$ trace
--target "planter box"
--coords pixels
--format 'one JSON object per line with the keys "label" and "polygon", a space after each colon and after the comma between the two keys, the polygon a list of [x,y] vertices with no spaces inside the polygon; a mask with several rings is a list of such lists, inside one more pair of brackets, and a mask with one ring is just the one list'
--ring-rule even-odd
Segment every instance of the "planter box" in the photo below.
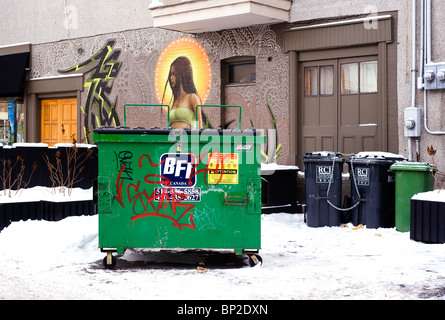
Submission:
{"label": "planter box", "polygon": [[273,164],[266,165],[262,164],[261,168],[262,188],[262,213],[265,214],[282,212],[291,213],[302,212],[301,206],[297,200],[297,181],[299,168],[296,166],[284,166]]}
{"label": "planter box", "polygon": [[87,201],[75,201],[59,202],[41,201],[42,206],[42,210],[43,220],[52,221],[58,221],[70,216],[92,215],[96,214],[95,206],[92,200]]}
{"label": "planter box", "polygon": [[34,220],[39,220],[43,218],[42,211],[42,205],[40,201],[34,202],[23,202],[1,203],[0,206],[0,231],[4,228],[8,226],[12,221],[18,221],[22,220],[25,221],[29,219]]}
{"label": "planter box", "polygon": [[[411,199],[410,212],[410,239],[430,243],[445,243],[445,202],[440,201],[420,199],[419,197],[414,197]],[[438,191],[431,191],[434,192]]]}
{"label": "planter box", "polygon": [[41,200],[43,201],[22,202],[0,203],[0,231],[6,227],[12,222],[17,221],[35,220],[58,221],[70,216],[94,215],[96,212],[95,206],[92,200],[79,201],[54,202]]}

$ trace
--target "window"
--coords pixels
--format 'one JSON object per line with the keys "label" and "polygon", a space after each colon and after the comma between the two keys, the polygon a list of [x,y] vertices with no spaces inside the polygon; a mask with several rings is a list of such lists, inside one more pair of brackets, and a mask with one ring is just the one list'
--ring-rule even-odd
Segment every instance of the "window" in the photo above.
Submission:
{"label": "window", "polygon": [[304,67],[304,92],[305,96],[330,95],[334,95],[334,65],[324,66]]}
{"label": "window", "polygon": [[363,93],[370,93],[377,92],[377,61],[371,61],[367,62],[361,62],[360,65],[360,92]]}
{"label": "window", "polygon": [[229,64],[229,83],[234,84],[255,83],[256,79],[256,65],[254,61],[252,62],[233,63]]}
{"label": "window", "polygon": [[0,102],[0,142],[8,142],[8,102],[6,101],[4,102]]}
{"label": "window", "polygon": [[333,95],[334,93],[334,67],[332,66],[323,66],[321,67],[320,68],[320,95]]}
{"label": "window", "polygon": [[353,63],[345,64],[341,65],[341,94],[347,94],[368,93],[373,93],[377,92],[377,84],[378,80],[377,75],[377,61],[365,61],[367,62]]}
{"label": "window", "polygon": [[351,63],[349,64],[345,64],[341,65],[341,94],[357,94],[358,92],[358,63]]}
{"label": "window", "polygon": [[318,67],[307,67],[305,68],[304,69],[304,92],[305,96],[314,96],[318,95]]}

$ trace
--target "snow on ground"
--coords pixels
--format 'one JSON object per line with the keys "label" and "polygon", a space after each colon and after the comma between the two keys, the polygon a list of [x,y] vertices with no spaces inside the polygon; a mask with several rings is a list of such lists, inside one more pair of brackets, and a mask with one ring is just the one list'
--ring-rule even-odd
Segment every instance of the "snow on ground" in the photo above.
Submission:
{"label": "snow on ground", "polygon": [[392,229],[377,229],[357,228],[350,224],[343,228],[339,227],[310,228],[305,224],[303,215],[279,213],[262,216],[262,248],[260,252],[263,262],[262,266],[249,267],[247,259],[235,256],[232,251],[203,251],[127,250],[125,254],[118,257],[117,266],[113,271],[102,268],[102,260],[105,255],[97,247],[98,216],[69,217],[58,222],[36,221],[25,221],[15,222],[0,232],[0,299],[125,299],[214,300],[263,299],[273,300],[306,299],[346,299],[443,299],[445,295],[445,244],[429,244],[410,240],[409,233],[402,233]]}

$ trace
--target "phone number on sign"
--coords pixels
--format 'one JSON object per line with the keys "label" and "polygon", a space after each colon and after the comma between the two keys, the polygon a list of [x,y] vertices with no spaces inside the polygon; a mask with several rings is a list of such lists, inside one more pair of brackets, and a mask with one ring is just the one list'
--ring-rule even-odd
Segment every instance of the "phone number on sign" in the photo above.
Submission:
{"label": "phone number on sign", "polygon": [[[172,201],[174,196],[174,201],[193,202],[201,202],[201,188],[155,188],[155,201],[159,201],[162,193],[164,196],[164,201]],[[184,194],[186,196],[183,200]]]}

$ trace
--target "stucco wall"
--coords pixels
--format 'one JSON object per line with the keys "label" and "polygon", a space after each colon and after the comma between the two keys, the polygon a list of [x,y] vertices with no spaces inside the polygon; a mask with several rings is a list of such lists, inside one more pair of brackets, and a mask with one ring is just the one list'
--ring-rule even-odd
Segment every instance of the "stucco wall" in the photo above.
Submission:
{"label": "stucco wall", "polygon": [[150,0],[132,0],[131,3],[117,0],[98,0],[93,2],[86,0],[61,0],[57,1],[35,0],[3,0],[0,12],[0,46],[26,42],[30,42],[34,44],[57,41],[64,39],[85,37],[94,35],[153,26],[151,14],[149,10]]}
{"label": "stucco wall", "polygon": [[[57,41],[67,37],[63,2],[48,4],[42,0],[30,2],[7,0],[7,4],[0,14],[7,17],[8,24],[2,24],[0,45],[28,41],[33,43],[32,77],[60,75],[60,71],[84,62],[103,48],[109,39],[116,39],[113,50],[120,50],[118,61],[121,65],[118,75],[113,81],[109,99],[120,107],[125,103],[152,102],[155,98],[153,83],[155,65],[160,53],[171,41],[184,36],[195,38],[203,45],[211,61],[212,73],[212,88],[206,103],[221,104],[220,61],[228,57],[254,54],[257,58],[257,85],[245,91],[249,112],[243,119],[253,119],[254,125],[267,129],[270,125],[270,114],[265,105],[266,98],[277,119],[278,135],[283,148],[279,162],[285,162],[287,150],[289,105],[288,70],[289,64],[287,55],[283,53],[274,34],[269,27],[264,26],[192,35],[151,28],[152,22],[149,9],[150,1],[139,0],[131,7],[116,1],[96,1],[98,11],[87,10],[86,0],[67,0],[67,5],[78,14],[77,22],[69,19],[69,41]],[[407,157],[409,140],[404,137],[403,128],[404,108],[411,106],[411,96],[412,70],[419,70],[419,61],[417,49],[416,66],[412,66],[412,56],[411,1],[389,0],[368,1],[364,0],[335,1],[328,4],[322,0],[293,0],[290,16],[290,23],[302,25],[355,17],[359,15],[375,15],[386,12],[397,11],[398,16],[397,33],[397,79],[398,121],[397,126],[399,134],[399,153]],[[445,36],[441,20],[445,12],[439,0],[432,0],[432,60],[436,62],[445,61],[445,53],[442,49]],[[419,140],[419,161],[431,161],[425,149],[431,144],[437,150],[436,158],[440,167],[445,167],[445,140],[443,135],[432,135],[426,132],[422,121],[422,134]],[[432,131],[445,130],[445,121],[442,106],[445,100],[443,91],[428,92],[428,126]],[[417,48],[420,38],[420,1],[417,1]],[[423,108],[423,90],[416,90],[416,106]],[[19,16],[30,17],[34,19],[20,19],[16,9],[21,8]],[[87,88],[82,95],[82,99],[86,100]],[[147,8],[135,12],[133,8]],[[117,113],[122,117],[121,110]]]}
{"label": "stucco wall", "polygon": [[[222,104],[221,91],[221,60],[231,57],[242,56],[256,56],[256,84],[252,86],[240,87],[231,99],[240,105],[247,106],[242,112],[241,129],[253,127],[267,130],[276,128],[281,148],[278,163],[286,163],[289,137],[288,126],[288,57],[277,44],[275,33],[267,25],[248,28],[200,34],[196,36],[153,28],[147,28],[59,42],[46,43],[33,46],[31,77],[35,78],[77,73],[84,73],[85,88],[81,95],[81,107],[106,123],[108,114],[118,120],[118,124],[123,125],[123,104],[135,103],[158,104],[154,82],[157,62],[162,52],[171,42],[183,37],[196,39],[206,51],[211,65],[211,89],[205,104]],[[149,128],[153,126],[166,127],[166,118],[160,112],[159,108],[145,108],[127,112],[127,125],[132,127],[140,125]],[[102,59],[107,50],[111,61],[107,66],[116,70],[106,77],[92,81],[108,64]],[[91,88],[96,80],[109,89],[107,94]],[[91,126],[92,117],[89,113],[83,120],[82,127]],[[92,98],[96,99],[95,105]]]}

